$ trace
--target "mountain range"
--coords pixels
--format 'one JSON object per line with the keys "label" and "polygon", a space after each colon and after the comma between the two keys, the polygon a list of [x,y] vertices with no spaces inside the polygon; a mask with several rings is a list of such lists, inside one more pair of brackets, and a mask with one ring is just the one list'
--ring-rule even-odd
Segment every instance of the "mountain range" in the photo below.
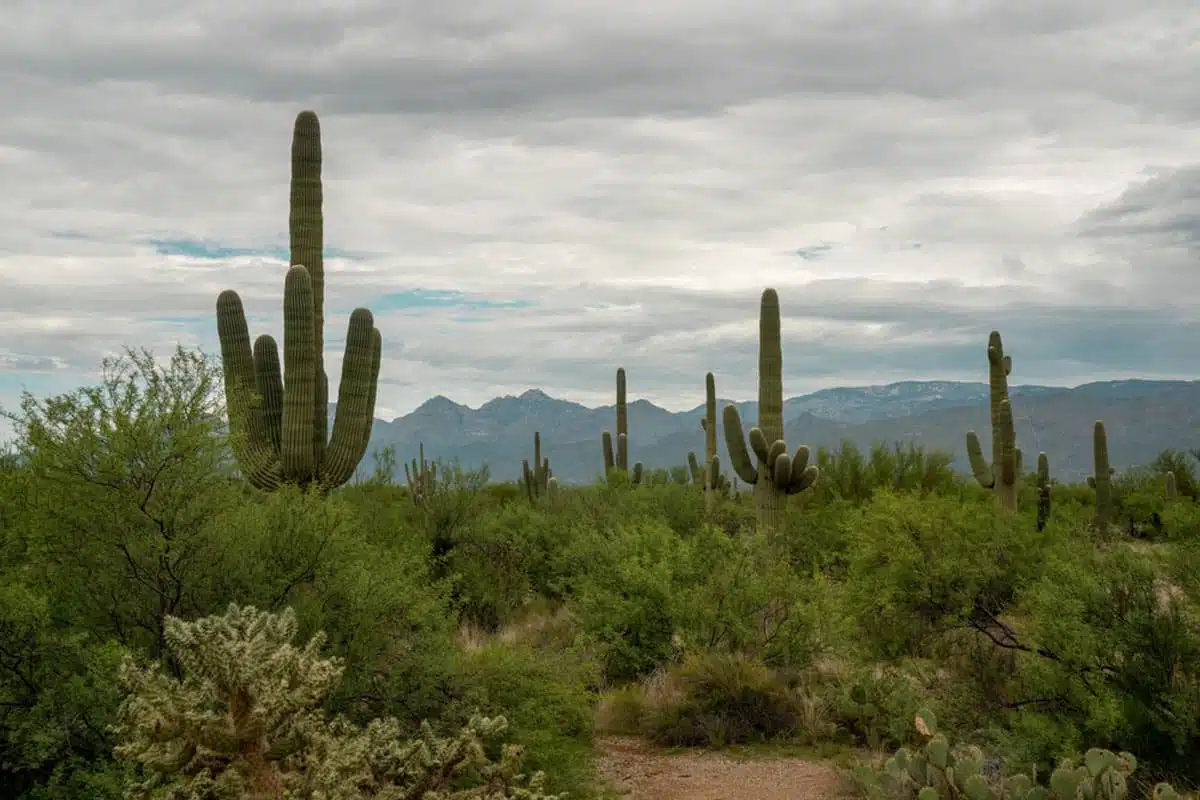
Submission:
{"label": "mountain range", "polygon": [[[565,484],[595,481],[602,469],[601,432],[615,429],[615,406],[590,408],[531,389],[518,396],[497,397],[474,410],[439,394],[408,414],[389,421],[375,419],[368,455],[358,469],[363,478],[373,471],[372,453],[391,446],[399,463],[411,460],[423,442],[426,457],[475,468],[487,463],[493,481],[519,478],[522,459],[533,459],[533,432],[540,431],[544,456],[549,456],[553,473]],[[1200,381],[1123,380],[1091,383],[1072,388],[1033,385],[1010,387],[1019,445],[1026,454],[1047,453],[1053,475],[1060,481],[1079,482],[1092,473],[1092,422],[1105,420],[1112,465],[1119,470],[1150,462],[1161,450],[1200,448]],[[875,443],[912,442],[954,454],[954,469],[966,473],[965,431],[975,428],[988,451],[990,436],[987,383],[926,381],[863,387],[830,388],[784,401],[785,437],[790,447],[836,448],[847,439],[865,452]],[[703,405],[684,412],[671,412],[644,400],[631,399],[628,406],[631,463],[640,459],[648,469],[685,465],[689,450],[704,456]],[[735,402],[747,427],[757,419],[756,402]],[[724,470],[729,463],[722,433],[717,439]],[[729,401],[719,400],[718,423],[721,410]]]}

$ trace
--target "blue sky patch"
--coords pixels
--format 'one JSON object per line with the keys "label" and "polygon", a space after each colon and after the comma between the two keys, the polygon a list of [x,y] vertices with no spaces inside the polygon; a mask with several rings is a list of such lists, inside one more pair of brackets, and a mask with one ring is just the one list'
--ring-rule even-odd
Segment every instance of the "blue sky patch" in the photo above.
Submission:
{"label": "blue sky patch", "polygon": [[374,299],[367,304],[374,311],[380,312],[393,311],[405,311],[438,308],[455,308],[473,311],[500,309],[528,308],[534,305],[530,300],[515,300],[495,301],[471,296],[456,291],[444,290],[413,289],[400,292],[391,292]]}
{"label": "blue sky patch", "polygon": [[[161,239],[155,238],[146,241],[159,255],[176,256],[206,260],[221,260],[242,257],[258,257],[287,261],[291,255],[287,247],[255,248],[228,247],[211,241],[198,239],[176,238]],[[351,260],[365,260],[367,254],[326,247],[325,257]]]}
{"label": "blue sky patch", "polygon": [[812,262],[822,259],[831,251],[832,247],[829,243],[822,243],[812,246],[800,248],[794,251],[794,254],[803,260]]}

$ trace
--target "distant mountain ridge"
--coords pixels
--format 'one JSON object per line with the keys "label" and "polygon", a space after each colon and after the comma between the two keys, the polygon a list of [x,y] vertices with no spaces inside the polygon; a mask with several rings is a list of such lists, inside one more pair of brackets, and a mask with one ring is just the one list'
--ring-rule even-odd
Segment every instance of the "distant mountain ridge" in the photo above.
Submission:
{"label": "distant mountain ridge", "polygon": [[[523,458],[531,458],[533,433],[541,432],[543,451],[561,482],[591,482],[601,472],[601,433],[615,427],[615,406],[591,408],[531,389],[518,396],[497,397],[474,409],[438,394],[410,413],[390,421],[376,420],[367,457],[359,468],[363,476],[372,472],[371,452],[393,445],[398,461],[410,460],[423,442],[427,459],[454,460],[471,469],[487,463],[494,481],[518,478]],[[1119,469],[1147,462],[1168,446],[1178,449],[1200,447],[1200,381],[1121,380],[1091,383],[1072,388],[1032,385],[1011,387],[1019,446],[1027,453],[1048,452],[1053,475],[1062,480],[1079,481],[1091,473],[1091,422],[1103,418],[1108,429],[1111,462]],[[875,442],[911,441],[955,454],[955,469],[966,472],[965,431],[974,427],[988,441],[988,385],[982,382],[908,381],[878,386],[833,388],[787,399],[784,404],[785,433],[789,446],[836,447],[846,438],[865,450]],[[630,457],[651,469],[685,464],[688,450],[703,453],[702,406],[674,413],[631,395],[629,402]],[[755,401],[735,403],[748,425],[757,419]],[[723,464],[729,464],[722,436],[717,437]]]}

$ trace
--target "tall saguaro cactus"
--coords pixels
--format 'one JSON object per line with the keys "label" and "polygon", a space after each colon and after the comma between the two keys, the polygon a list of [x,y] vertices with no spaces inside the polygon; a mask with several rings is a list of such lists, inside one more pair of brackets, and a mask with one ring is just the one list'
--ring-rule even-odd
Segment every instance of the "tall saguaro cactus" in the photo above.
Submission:
{"label": "tall saguaro cactus", "polygon": [[784,439],[780,305],[777,293],[772,287],[762,293],[760,309],[760,345],[758,375],[758,426],[749,429],[748,440],[758,463],[752,461],[746,443],[746,436],[736,406],[729,404],[724,409],[724,432],[733,470],[745,481],[755,485],[756,518],[759,528],[769,535],[778,533],[782,526],[786,497],[812,487],[820,476],[818,466],[808,464],[810,451],[807,446],[799,446],[794,455],[789,457]]}
{"label": "tall saguaro cactus", "polygon": [[986,352],[989,363],[989,405],[992,433],[992,464],[985,460],[979,439],[975,431],[968,431],[966,435],[967,452],[973,473],[980,486],[993,490],[1002,509],[1017,511],[1017,480],[1021,467],[1021,454],[1015,443],[1015,428],[1009,396],[1007,379],[1012,367],[1011,357],[1004,354],[1002,340],[998,331],[991,331]]}
{"label": "tall saguaro cactus", "polygon": [[234,290],[222,291],[216,307],[232,445],[241,471],[252,485],[267,492],[287,483],[332,489],[348,481],[367,450],[372,426],[381,356],[381,337],[369,309],[357,308],[351,315],[332,437],[328,435],[328,381],[323,362],[324,273],[320,127],[316,114],[305,110],[296,117],[293,135],[289,225],[290,265],[284,284],[284,339],[282,373],[276,340],[264,334],[251,343],[242,301]]}
{"label": "tall saguaro cactus", "polygon": [[[603,454],[606,478],[616,469],[629,474],[628,451],[628,420],[626,396],[626,371],[622,367],[617,369],[616,378],[616,457],[614,462],[612,434],[608,431],[603,432],[602,439]],[[641,482],[643,467],[642,462],[636,462],[630,475],[630,483],[635,486]]]}
{"label": "tall saguaro cactus", "polygon": [[1101,532],[1107,532],[1112,519],[1114,506],[1112,484],[1111,478],[1114,470],[1110,465],[1106,431],[1104,423],[1098,420],[1094,424],[1093,440],[1094,462],[1094,474],[1087,479],[1087,484],[1095,490],[1096,500],[1095,527]]}

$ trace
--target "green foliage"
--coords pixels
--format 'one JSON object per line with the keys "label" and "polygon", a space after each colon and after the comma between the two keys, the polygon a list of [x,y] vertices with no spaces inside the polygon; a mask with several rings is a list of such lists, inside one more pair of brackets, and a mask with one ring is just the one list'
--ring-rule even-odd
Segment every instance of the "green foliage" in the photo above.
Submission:
{"label": "green foliage", "polygon": [[[1143,763],[1134,778],[1200,779],[1193,755],[1200,746],[1200,507],[1182,495],[1168,503],[1164,471],[1157,467],[1112,475],[1113,523],[1103,537],[1093,531],[1095,495],[1085,487],[1054,483],[1054,514],[1038,522],[1035,475],[1020,483],[1022,514],[998,514],[992,491],[950,473],[948,457],[908,444],[817,453],[824,480],[782,506],[776,528],[759,530],[755,504],[724,497],[709,505],[694,485],[647,471],[635,492],[622,469],[590,487],[561,487],[552,502],[527,503],[520,484],[489,485],[487,471],[441,464],[418,505],[395,479],[395,453],[381,453],[374,477],[332,493],[290,484],[263,494],[238,481],[220,425],[219,382],[205,357],[180,350],[168,364],[138,352],[108,362],[100,385],[42,401],[27,396],[13,419],[18,435],[11,458],[0,459],[0,783],[21,799],[115,798],[146,769],[114,758],[112,725],[125,694],[112,676],[125,655],[175,681],[190,669],[168,646],[169,618],[209,618],[235,602],[277,613],[292,609],[297,634],[323,634],[342,674],[310,711],[329,722],[309,743],[325,764],[312,779],[337,783],[346,748],[360,754],[423,737],[434,751],[455,738],[476,712],[505,716],[532,769],[545,769],[547,790],[590,797],[591,704],[603,690],[609,725],[670,743],[751,741],[775,737],[880,747],[907,745],[914,712],[933,708],[946,731],[988,748],[1009,767],[1048,776],[1054,764],[1092,748],[1136,752]],[[503,761],[503,747],[478,728],[473,735],[492,762]],[[1158,465],[1183,469],[1174,455]]]}
{"label": "green foliage", "polygon": [[590,745],[593,728],[592,694],[587,689],[599,679],[597,667],[585,654],[575,649],[537,648],[527,643],[489,643],[477,649],[467,649],[455,670],[451,700],[441,714],[443,727],[455,729],[466,723],[475,712],[490,716],[503,715],[508,723],[508,739],[524,749],[526,770],[547,772],[547,788],[553,791],[570,791],[573,797],[592,778]]}
{"label": "green foliage", "polygon": [[227,475],[227,456],[217,429],[220,411],[214,369],[204,355],[179,349],[164,367],[148,352],[129,351],[104,363],[101,383],[42,401],[25,393],[19,413],[8,414],[17,433],[16,448],[25,466],[13,504],[30,578],[46,582],[54,618],[72,618],[81,628],[131,647],[146,647],[161,656],[164,645],[163,619],[169,614],[198,612],[207,607],[218,548],[211,535],[209,523],[236,495],[236,486]]}
{"label": "green foliage", "polygon": [[1172,449],[1168,449],[1159,454],[1149,466],[1149,470],[1156,474],[1164,476],[1169,473],[1174,477],[1177,495],[1182,498],[1186,498],[1196,502],[1200,497],[1200,487],[1198,487],[1196,471],[1196,460],[1194,456]]}
{"label": "green foliage", "polygon": [[1011,606],[1017,589],[1038,576],[1052,540],[1018,517],[990,512],[985,502],[964,502],[937,496],[925,498],[880,492],[872,501],[848,517],[845,525],[852,552],[844,591],[853,616],[862,622],[861,639],[882,657],[925,654],[935,638],[946,631],[966,626],[985,627]]}
{"label": "green foliage", "polygon": [[120,700],[120,692],[111,680],[122,657],[122,648],[110,643],[93,643],[83,634],[61,628],[51,617],[50,604],[21,581],[17,575],[0,576],[0,773],[11,796],[51,799],[76,797],[119,798],[124,772],[109,760],[109,744],[105,733]]}

